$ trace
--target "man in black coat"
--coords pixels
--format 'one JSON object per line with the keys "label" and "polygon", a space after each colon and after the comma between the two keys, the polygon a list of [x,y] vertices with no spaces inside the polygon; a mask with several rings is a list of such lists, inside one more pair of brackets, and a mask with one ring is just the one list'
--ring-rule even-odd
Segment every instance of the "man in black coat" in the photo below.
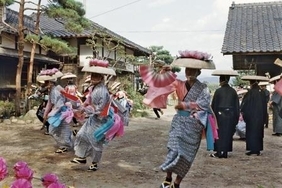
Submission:
{"label": "man in black coat", "polygon": [[233,148],[233,137],[239,117],[240,112],[239,107],[239,100],[236,90],[230,87],[228,83],[231,75],[220,75],[219,81],[221,87],[215,91],[212,102],[211,106],[216,116],[218,124],[218,135],[219,139],[215,143],[215,149],[216,153],[210,155],[211,157],[228,158],[228,152],[231,152]]}
{"label": "man in black coat", "polygon": [[[242,102],[241,107],[241,111],[243,115],[243,117],[246,123],[246,149],[248,152],[247,151],[246,155],[250,155],[255,154],[259,156],[261,153],[259,152],[263,150],[264,125],[265,121],[266,121],[267,107],[266,99],[265,94],[260,88],[258,85],[258,80],[255,80],[260,76],[252,76],[255,78],[251,79],[253,77],[247,77],[250,81],[250,89],[245,95]],[[242,79],[244,79],[243,76]]]}

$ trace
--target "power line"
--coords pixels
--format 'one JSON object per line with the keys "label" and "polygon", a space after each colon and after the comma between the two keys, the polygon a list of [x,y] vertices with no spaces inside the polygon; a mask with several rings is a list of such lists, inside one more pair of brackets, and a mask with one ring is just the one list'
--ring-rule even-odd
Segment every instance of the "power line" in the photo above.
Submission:
{"label": "power line", "polygon": [[137,0],[132,2],[131,2],[123,5],[110,10],[109,10],[105,12],[103,12],[99,14],[93,16],[87,19],[97,18],[96,17],[106,14],[110,12],[113,12],[114,11],[125,7],[138,2],[143,0]]}
{"label": "power line", "polygon": [[114,32],[131,33],[187,33],[192,32],[190,33],[199,32],[203,33],[206,32],[221,32],[224,30],[158,30],[154,31],[148,30],[141,31],[140,29],[140,31],[134,30],[136,31],[132,30],[134,31],[116,31]]}

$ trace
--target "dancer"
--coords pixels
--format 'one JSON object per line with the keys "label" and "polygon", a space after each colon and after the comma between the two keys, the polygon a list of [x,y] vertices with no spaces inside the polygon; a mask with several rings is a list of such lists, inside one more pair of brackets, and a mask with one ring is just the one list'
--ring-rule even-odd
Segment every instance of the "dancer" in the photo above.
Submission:
{"label": "dancer", "polygon": [[[165,181],[161,184],[160,188],[169,188],[167,187],[179,188],[182,180],[188,172],[191,167],[200,145],[203,130],[205,127],[208,120],[208,114],[211,110],[210,106],[211,98],[210,93],[206,85],[200,82],[197,78],[200,74],[202,69],[215,69],[215,66],[210,58],[211,56],[205,53],[194,51],[182,51],[180,55],[172,64],[174,66],[185,67],[185,73],[187,80],[183,81],[177,79],[171,84],[153,91],[151,86],[146,95],[144,102],[148,104],[153,103],[163,104],[162,103],[167,101],[167,96],[174,91],[176,91],[179,101],[175,108],[177,110],[177,114],[173,118],[171,124],[171,128],[169,132],[169,137],[167,146],[168,152],[164,163],[160,167],[162,171],[166,172],[166,176]],[[164,73],[161,73],[161,78],[163,74],[171,79],[171,75],[167,74],[171,69],[164,66]],[[172,176],[174,172],[176,175],[176,179],[172,183]],[[164,82],[168,82],[164,78]],[[156,82],[161,80],[155,80]]]}
{"label": "dancer", "polygon": [[45,76],[44,79],[47,84],[47,88],[49,89],[49,98],[44,114],[44,125],[47,120],[50,124],[49,129],[49,133],[55,140],[59,148],[54,152],[57,153],[64,153],[68,151],[72,148],[72,142],[71,137],[72,133],[71,128],[69,124],[71,120],[72,116],[70,117],[64,117],[63,119],[62,113],[67,111],[70,107],[66,105],[66,99],[61,92],[65,90],[59,85],[57,85],[57,79],[61,77],[63,74],[57,69],[53,69],[49,70],[41,71],[40,75]]}
{"label": "dancer", "polygon": [[[78,96],[78,91],[77,87],[74,82],[74,78],[78,77],[74,74],[67,72],[69,73],[65,73],[61,78],[61,80],[67,79],[67,84],[64,89],[65,89],[65,92],[69,94],[74,96]],[[74,123],[73,127],[79,126],[79,124],[75,117],[73,117],[73,123]],[[74,104],[74,105],[78,105],[76,104]],[[73,105],[73,101],[72,103]]]}
{"label": "dancer", "polygon": [[103,129],[105,124],[108,124],[111,120],[111,115],[106,116],[102,115],[103,110],[107,108],[107,107],[111,101],[110,95],[107,87],[104,82],[104,75],[115,75],[115,71],[107,66],[109,62],[105,61],[102,63],[106,65],[102,66],[94,65],[90,62],[90,66],[86,66],[81,70],[83,71],[91,73],[91,80],[92,86],[89,90],[89,94],[81,109],[82,114],[84,112],[88,114],[89,117],[78,132],[76,136],[74,147],[76,157],[71,160],[72,163],[81,164],[86,164],[86,158],[90,157],[92,164],[88,167],[88,171],[96,171],[98,168],[98,164],[100,161],[102,156],[104,140],[105,139],[102,134],[101,137],[95,137],[95,133],[96,133]]}

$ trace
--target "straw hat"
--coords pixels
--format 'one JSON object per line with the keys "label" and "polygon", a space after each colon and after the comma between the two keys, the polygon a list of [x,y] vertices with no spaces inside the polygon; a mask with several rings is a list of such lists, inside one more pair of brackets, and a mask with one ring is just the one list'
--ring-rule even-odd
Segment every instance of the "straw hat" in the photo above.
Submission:
{"label": "straw hat", "polygon": [[245,80],[250,80],[265,81],[269,81],[269,79],[268,78],[264,76],[250,75],[245,75],[247,76],[242,76],[242,78],[240,79]]}
{"label": "straw hat", "polygon": [[183,50],[185,51],[179,51],[180,57],[176,58],[172,63],[171,65],[174,66],[191,68],[198,69],[215,69],[215,65],[211,59],[212,57],[211,55],[203,52],[197,51]]}
{"label": "straw hat", "polygon": [[82,71],[85,72],[97,73],[107,75],[114,75],[114,76],[116,75],[115,70],[111,69],[113,68],[108,68],[109,62],[107,61],[95,59],[94,59],[90,61],[89,64],[83,67]]}
{"label": "straw hat", "polygon": [[74,78],[78,77],[76,75],[69,72],[67,73],[66,73],[60,78],[63,79]]}
{"label": "straw hat", "polygon": [[239,75],[237,71],[231,70],[216,70],[212,72],[212,75],[215,76],[219,76],[223,75],[230,76],[238,76]]}
{"label": "straw hat", "polygon": [[88,75],[85,80],[85,81],[83,82],[88,83],[91,81],[91,75]]}
{"label": "straw hat", "polygon": [[278,57],[274,62],[274,64],[279,66],[282,67],[282,59],[281,61]]}
{"label": "straw hat", "polygon": [[42,70],[39,74],[36,79],[38,82],[47,81],[57,81],[57,79],[63,76],[63,73],[58,70],[59,69],[54,68],[52,69],[50,69]]}
{"label": "straw hat", "polygon": [[261,83],[260,81],[258,85],[260,86],[264,86],[269,85],[269,82],[261,81]]}
{"label": "straw hat", "polygon": [[272,77],[269,81],[270,83],[280,79],[282,76],[282,74],[281,74],[279,75],[278,75],[274,77]]}
{"label": "straw hat", "polygon": [[174,60],[171,65],[173,66],[184,67],[198,69],[215,69],[215,65],[213,61],[211,60],[207,61],[191,58],[178,58]]}

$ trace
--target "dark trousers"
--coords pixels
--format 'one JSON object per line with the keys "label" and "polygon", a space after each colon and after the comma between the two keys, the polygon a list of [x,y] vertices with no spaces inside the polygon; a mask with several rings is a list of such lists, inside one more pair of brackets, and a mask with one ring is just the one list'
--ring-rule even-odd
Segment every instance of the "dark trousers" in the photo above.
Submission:
{"label": "dark trousers", "polygon": [[[36,114],[37,118],[43,123],[44,118],[43,117],[44,112],[43,107],[44,109],[47,103],[46,101],[43,101],[39,107],[38,108]],[[46,127],[47,133],[49,130],[49,124],[47,120],[44,125]]]}
{"label": "dark trousers", "polygon": [[155,114],[157,117],[158,118],[160,118],[159,112],[161,112],[161,109],[159,108],[153,108],[153,110]]}

